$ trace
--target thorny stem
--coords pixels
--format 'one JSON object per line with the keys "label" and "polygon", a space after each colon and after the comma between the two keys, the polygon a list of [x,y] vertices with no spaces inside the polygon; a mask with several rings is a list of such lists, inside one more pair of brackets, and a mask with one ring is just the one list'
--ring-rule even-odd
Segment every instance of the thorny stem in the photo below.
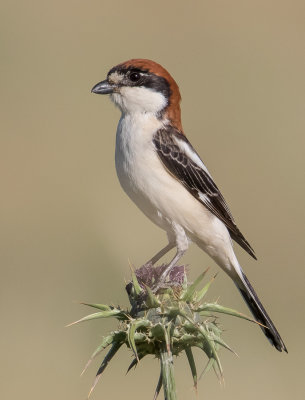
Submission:
{"label": "thorny stem", "polygon": [[164,400],[177,400],[175,382],[174,371],[173,358],[170,349],[164,344],[160,351],[160,358],[161,368],[162,380],[164,392]]}

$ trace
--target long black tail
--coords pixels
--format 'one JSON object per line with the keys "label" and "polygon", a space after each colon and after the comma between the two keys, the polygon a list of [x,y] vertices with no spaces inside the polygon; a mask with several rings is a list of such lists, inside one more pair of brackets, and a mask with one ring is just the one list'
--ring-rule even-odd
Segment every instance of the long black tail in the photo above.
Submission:
{"label": "long black tail", "polygon": [[259,299],[256,293],[245,274],[243,273],[242,279],[236,284],[239,290],[250,310],[256,320],[268,328],[261,327],[264,333],[273,346],[280,352],[283,350],[288,353],[287,349],[281,337],[267,313]]}

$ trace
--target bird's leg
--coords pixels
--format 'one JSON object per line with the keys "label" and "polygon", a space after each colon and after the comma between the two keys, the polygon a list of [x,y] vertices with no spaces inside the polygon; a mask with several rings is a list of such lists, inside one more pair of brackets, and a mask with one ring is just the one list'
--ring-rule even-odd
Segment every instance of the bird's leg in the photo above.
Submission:
{"label": "bird's leg", "polygon": [[162,257],[175,247],[175,243],[172,243],[170,242],[163,248],[153,257],[144,265],[146,265],[151,263],[153,265]]}
{"label": "bird's leg", "polygon": [[154,288],[154,292],[157,292],[162,286],[165,282],[171,270],[176,264],[186,251],[186,249],[179,249],[178,247],[176,255],[174,257],[163,272]]}
{"label": "bird's leg", "polygon": [[184,254],[188,248],[189,244],[189,240],[183,228],[179,225],[173,222],[172,225],[173,231],[175,235],[177,250],[176,254],[161,275],[154,289],[155,293],[164,284],[171,270],[176,264],[179,260]]}

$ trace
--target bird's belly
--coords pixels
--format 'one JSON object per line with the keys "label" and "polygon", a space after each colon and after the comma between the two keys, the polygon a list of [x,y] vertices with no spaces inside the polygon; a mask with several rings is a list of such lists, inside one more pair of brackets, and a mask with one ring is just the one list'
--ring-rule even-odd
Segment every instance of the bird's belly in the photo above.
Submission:
{"label": "bird's belly", "polygon": [[161,189],[155,186],[155,179],[153,179],[153,172],[148,169],[144,154],[139,154],[135,156],[130,154],[126,154],[117,149],[116,152],[116,170],[119,181],[123,189],[128,196],[145,215],[157,225],[166,230],[168,229],[167,223],[162,216],[158,206],[155,201],[155,192]]}
{"label": "bird's belly", "polygon": [[168,232],[171,231],[173,223],[180,225],[187,233],[194,234],[204,226],[208,225],[213,215],[197,200],[165,169],[153,147],[144,152],[133,155],[120,152],[120,150],[116,152],[116,168],[118,177],[122,187],[127,194],[131,199],[142,211],[142,212],[156,224]]}
{"label": "bird's belly", "polygon": [[130,198],[146,216],[163,229],[169,230],[168,224],[161,214],[158,205],[154,200],[154,194],[160,190],[155,177],[156,173],[155,168],[159,161],[152,142],[153,132],[160,128],[160,122],[154,119],[146,117],[142,118],[141,123],[136,123],[128,115],[121,118],[117,131],[116,140],[115,162],[117,175],[123,189]]}

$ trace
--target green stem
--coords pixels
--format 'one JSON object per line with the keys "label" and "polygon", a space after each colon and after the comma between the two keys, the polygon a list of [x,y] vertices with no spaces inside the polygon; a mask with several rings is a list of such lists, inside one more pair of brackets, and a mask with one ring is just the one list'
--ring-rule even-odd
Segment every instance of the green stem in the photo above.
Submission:
{"label": "green stem", "polygon": [[173,359],[172,354],[170,350],[166,348],[166,347],[165,343],[164,345],[160,351],[161,373],[162,377],[162,381],[164,392],[164,399],[167,400],[177,400],[175,383],[174,372]]}

